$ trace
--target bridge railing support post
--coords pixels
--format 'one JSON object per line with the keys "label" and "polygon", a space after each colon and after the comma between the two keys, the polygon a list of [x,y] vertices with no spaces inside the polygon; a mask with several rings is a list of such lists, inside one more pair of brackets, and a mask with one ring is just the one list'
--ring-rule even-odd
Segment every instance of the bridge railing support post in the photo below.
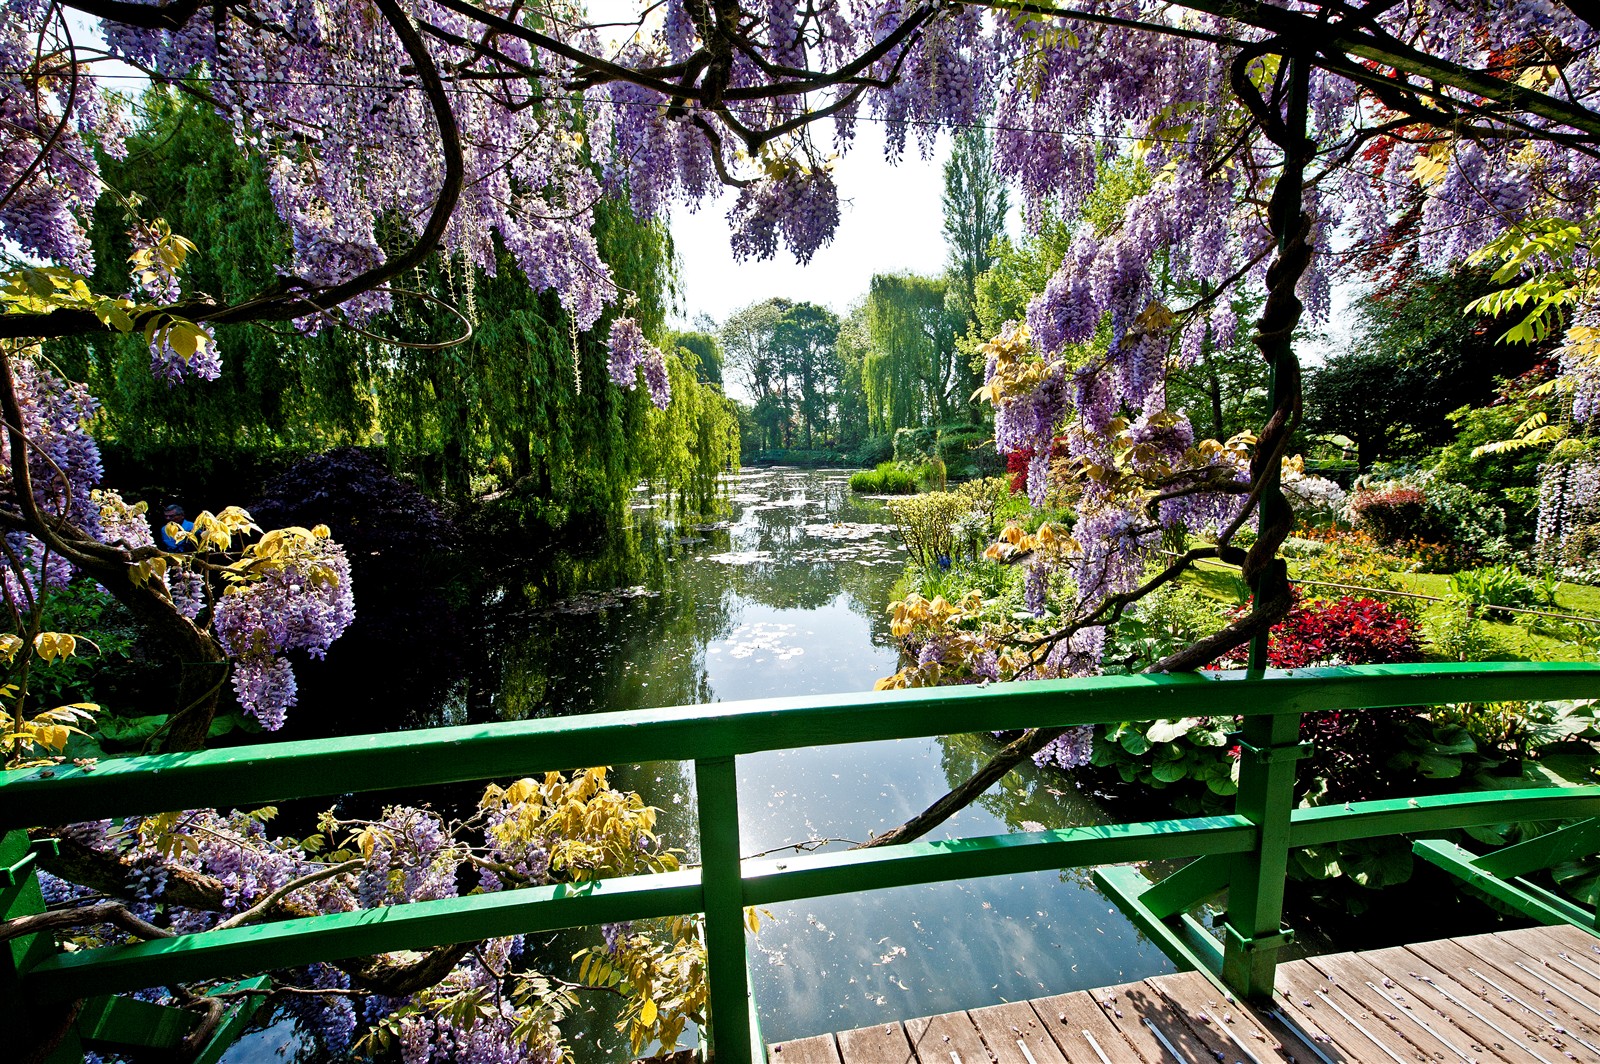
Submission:
{"label": "bridge railing support post", "polygon": [[717,757],[697,760],[695,767],[711,1022],[711,1059],[718,1064],[749,1064],[756,1060],[751,1016],[745,932],[737,785],[734,757]]}
{"label": "bridge railing support post", "polygon": [[1296,713],[1247,718],[1239,737],[1241,763],[1236,813],[1258,825],[1258,845],[1254,852],[1233,857],[1229,887],[1222,978],[1241,999],[1265,1000],[1273,991],[1278,951],[1293,935],[1281,927],[1297,760],[1310,752],[1309,744],[1299,743],[1299,717]]}

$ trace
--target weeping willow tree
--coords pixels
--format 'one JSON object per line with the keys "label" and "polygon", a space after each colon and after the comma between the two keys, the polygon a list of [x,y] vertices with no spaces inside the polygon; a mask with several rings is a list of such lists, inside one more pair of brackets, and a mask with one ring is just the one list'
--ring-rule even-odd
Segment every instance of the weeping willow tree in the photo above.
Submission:
{"label": "weeping willow tree", "polygon": [[948,285],[945,279],[899,274],[873,276],[866,303],[866,323],[870,348],[862,362],[862,385],[865,392],[870,431],[876,434],[891,434],[901,427],[915,427],[947,420],[961,381],[955,340],[963,319],[960,312],[947,306]]}
{"label": "weeping willow tree", "polygon": [[[69,377],[85,381],[104,407],[97,433],[108,452],[148,468],[182,469],[198,476],[275,453],[303,453],[361,441],[370,418],[370,405],[357,377],[361,338],[336,331],[308,337],[284,325],[218,325],[217,343],[225,355],[216,381],[191,380],[176,389],[152,372],[150,351],[140,338],[113,334],[57,340],[49,348]],[[261,167],[238,150],[228,127],[209,110],[163,87],[154,87],[140,98],[144,130],[131,139],[125,159],[101,158],[102,173],[111,189],[139,189],[143,200],[100,199],[91,228],[98,268],[92,282],[98,292],[128,289],[128,210],[163,218],[207,253],[190,257],[187,282],[191,290],[225,302],[268,287],[290,254],[287,231],[278,217]]]}
{"label": "weeping willow tree", "polygon": [[[377,423],[399,463],[423,470],[436,491],[458,497],[468,496],[486,470],[549,524],[610,522],[623,512],[634,485],[645,479],[694,513],[714,507],[717,473],[738,463],[737,414],[717,386],[702,382],[699,358],[681,344],[667,357],[673,400],[664,412],[653,408],[643,387],[621,390],[608,379],[605,343],[615,307],[592,330],[577,332],[553,293],[534,293],[502,248],[500,267],[493,277],[454,262],[437,262],[426,279],[428,290],[475,322],[470,340],[449,346],[404,348],[398,355],[370,345],[363,372],[378,400]],[[648,335],[668,337],[663,324],[672,284],[670,236],[660,223],[639,223],[623,203],[608,201],[597,204],[595,236],[620,288],[633,294],[628,312]],[[463,329],[463,321],[431,301],[403,299],[395,329],[420,345],[443,342]]]}
{"label": "weeping willow tree", "polygon": [[739,465],[740,435],[736,404],[718,389],[699,383],[702,371],[698,355],[684,345],[666,356],[673,400],[665,410],[646,407],[644,430],[636,441],[638,455],[652,487],[669,495],[676,513],[687,515],[706,514],[717,509],[720,473]]}
{"label": "weeping willow tree", "polygon": [[[545,526],[618,524],[633,486],[649,478],[686,504],[711,506],[717,469],[737,460],[737,424],[717,389],[675,372],[673,409],[659,415],[640,388],[626,392],[608,381],[604,343],[611,317],[579,333],[552,293],[535,293],[502,249],[494,276],[437,254],[395,284],[394,311],[368,324],[366,333],[333,328],[314,335],[263,325],[219,326],[222,375],[171,389],[151,375],[149,351],[138,337],[99,337],[53,344],[67,372],[87,381],[104,406],[100,434],[140,465],[195,471],[257,467],[264,456],[287,459],[348,443],[386,446],[395,468],[412,473],[432,493],[466,502],[490,487],[513,488],[526,514]],[[207,253],[193,256],[189,284],[222,301],[267,287],[290,254],[287,232],[275,211],[262,167],[239,152],[229,128],[207,109],[158,87],[143,97],[145,131],[132,142],[126,161],[102,160],[111,185],[144,190],[141,214],[164,217]],[[673,284],[671,240],[663,225],[637,222],[625,205],[599,203],[595,234],[619,288],[632,293],[630,313],[650,335],[660,335]],[[124,290],[128,246],[123,208],[103,198],[94,227],[103,290]]]}

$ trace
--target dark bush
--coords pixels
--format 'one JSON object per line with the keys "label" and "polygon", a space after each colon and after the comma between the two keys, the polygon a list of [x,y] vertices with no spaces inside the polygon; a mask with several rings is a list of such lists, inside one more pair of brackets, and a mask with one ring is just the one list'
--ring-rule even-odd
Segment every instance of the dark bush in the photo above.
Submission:
{"label": "dark bush", "polygon": [[935,429],[924,427],[915,428],[905,427],[895,431],[893,442],[893,457],[896,461],[909,462],[923,461],[935,456],[937,433]]}
{"label": "dark bush", "polygon": [[852,453],[852,464],[871,469],[884,462],[891,461],[894,456],[894,441],[892,436],[886,435],[866,437]]}
{"label": "dark bush", "polygon": [[995,449],[993,432],[987,428],[966,423],[957,423],[939,427],[935,448],[937,456],[946,462],[952,477],[970,477],[999,474],[1005,469],[1004,460]]}

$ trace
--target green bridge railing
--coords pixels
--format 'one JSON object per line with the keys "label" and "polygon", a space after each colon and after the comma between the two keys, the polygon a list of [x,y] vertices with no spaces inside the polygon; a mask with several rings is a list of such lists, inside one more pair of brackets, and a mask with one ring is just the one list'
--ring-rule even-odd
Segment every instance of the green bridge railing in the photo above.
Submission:
{"label": "green bridge railing", "polygon": [[[704,912],[713,1054],[719,1063],[759,1059],[750,1006],[743,908],[897,886],[1087,865],[1129,915],[1170,953],[1252,999],[1270,995],[1278,950],[1288,939],[1280,924],[1287,863],[1292,849],[1393,834],[1426,835],[1476,825],[1577,818],[1578,823],[1481,858],[1437,839],[1417,841],[1417,852],[1540,920],[1593,926],[1595,916],[1517,877],[1600,847],[1600,786],[1568,786],[1404,798],[1313,808],[1292,807],[1301,714],[1312,711],[1488,701],[1600,697],[1600,666],[1559,662],[1384,666],[1100,678],[750,701],[262,745],[112,760],[85,771],[67,766],[0,775],[0,919],[42,910],[26,829],[104,818],[491,779],[622,762],[693,761],[702,865],[679,872],[537,887],[275,922],[63,954],[46,934],[14,939],[0,955],[0,1023],[15,1032],[76,1001],[76,1025],[58,1060],[94,1044],[174,1045],[187,1023],[122,994],[141,988],[249,975],[326,960],[609,922]],[[1232,815],[1084,827],[742,861],[734,758],[759,751],[958,733],[1224,714],[1242,716],[1240,787]],[[1228,894],[1224,942],[1219,945],[1187,912],[1224,889]],[[1156,884],[1118,863],[1200,857]],[[235,1017],[198,1057],[212,1060],[244,1021]]]}

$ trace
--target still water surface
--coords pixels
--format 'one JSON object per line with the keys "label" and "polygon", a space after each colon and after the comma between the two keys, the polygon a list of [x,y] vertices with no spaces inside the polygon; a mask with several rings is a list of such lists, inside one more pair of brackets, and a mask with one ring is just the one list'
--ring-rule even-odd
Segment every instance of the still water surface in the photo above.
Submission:
{"label": "still water surface", "polygon": [[[492,700],[496,716],[512,718],[644,708],[773,696],[867,690],[897,666],[885,608],[906,560],[881,501],[852,496],[845,471],[745,470],[730,480],[731,518],[717,526],[678,529],[675,558],[653,588],[570,600],[505,627]],[[1093,888],[1086,872],[1070,870],[881,891],[774,906],[752,948],[752,979],[764,1037],[770,1041],[1108,984],[1173,970],[1169,961]],[[747,755],[738,762],[742,840],[747,856],[815,840],[862,840],[925,808],[990,754],[995,744],[980,736],[955,736]],[[931,837],[995,834],[1103,822],[1106,814],[1060,776],[1029,769],[1017,772]],[[685,765],[617,766],[615,780],[664,810],[661,831],[694,853],[693,779]],[[641,517],[657,503],[641,495]]]}

